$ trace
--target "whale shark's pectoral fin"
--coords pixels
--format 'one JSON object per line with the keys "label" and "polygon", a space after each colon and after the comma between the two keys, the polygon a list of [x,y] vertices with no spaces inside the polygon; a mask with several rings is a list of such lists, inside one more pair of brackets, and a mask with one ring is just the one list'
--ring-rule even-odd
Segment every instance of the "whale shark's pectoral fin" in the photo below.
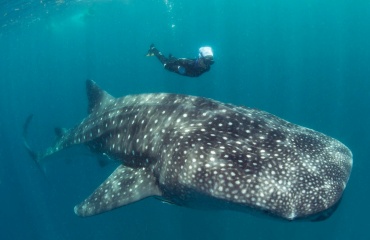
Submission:
{"label": "whale shark's pectoral fin", "polygon": [[121,206],[129,204],[140,200],[150,196],[160,196],[162,195],[156,183],[156,179],[150,169],[146,168],[141,168],[135,169],[120,165],[88,198],[74,208],[76,214],[83,217],[90,216],[105,212]]}

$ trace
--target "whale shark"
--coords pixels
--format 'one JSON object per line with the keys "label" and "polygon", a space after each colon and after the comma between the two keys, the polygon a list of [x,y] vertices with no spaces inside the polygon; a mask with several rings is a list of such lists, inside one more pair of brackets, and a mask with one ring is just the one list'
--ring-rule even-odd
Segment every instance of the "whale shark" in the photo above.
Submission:
{"label": "whale shark", "polygon": [[164,202],[191,208],[217,210],[235,210],[266,215],[288,220],[308,219],[313,221],[326,219],[337,207],[349,179],[353,163],[351,151],[339,141],[316,131],[289,122],[262,110],[229,104],[206,98],[179,94],[157,93],[132,95],[116,98],[100,88],[93,80],[86,80],[88,103],[88,116],[73,128],[64,131],[58,130],[56,142],[44,151],[33,151],[27,140],[27,131],[31,118],[27,119],[24,127],[25,147],[36,162],[41,165],[44,159],[57,152],[75,145],[84,144],[94,153],[102,154],[118,162],[119,166],[93,193],[74,208],[76,215],[84,217],[99,214],[150,197],[154,197]]}

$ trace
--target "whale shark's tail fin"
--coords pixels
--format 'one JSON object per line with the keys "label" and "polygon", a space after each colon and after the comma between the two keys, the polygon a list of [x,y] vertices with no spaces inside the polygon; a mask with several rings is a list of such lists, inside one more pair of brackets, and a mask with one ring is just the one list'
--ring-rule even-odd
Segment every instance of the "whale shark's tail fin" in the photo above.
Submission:
{"label": "whale shark's tail fin", "polygon": [[40,161],[42,158],[41,154],[33,150],[30,146],[28,142],[28,131],[29,125],[33,117],[33,114],[30,114],[27,118],[23,126],[23,135],[22,133],[23,138],[23,142],[25,147],[27,151],[31,157],[36,163],[36,164],[42,173],[44,173],[44,169],[42,167],[40,163]]}
{"label": "whale shark's tail fin", "polygon": [[[44,151],[36,151],[31,148],[29,144],[28,137],[28,131],[30,123],[33,117],[33,114],[30,114],[27,118],[23,126],[23,139],[24,145],[27,151],[33,160],[40,166],[41,160],[54,153],[58,151],[59,151],[59,146],[56,144],[48,148]],[[61,137],[63,133],[64,129],[55,129],[55,132],[57,136],[57,143]]]}
{"label": "whale shark's tail fin", "polygon": [[28,131],[29,125],[33,117],[33,114],[30,114],[27,118],[23,126],[23,137],[24,145],[29,154],[32,158],[33,159],[38,163],[39,159],[37,152],[36,152],[33,150],[31,148],[28,142]]}

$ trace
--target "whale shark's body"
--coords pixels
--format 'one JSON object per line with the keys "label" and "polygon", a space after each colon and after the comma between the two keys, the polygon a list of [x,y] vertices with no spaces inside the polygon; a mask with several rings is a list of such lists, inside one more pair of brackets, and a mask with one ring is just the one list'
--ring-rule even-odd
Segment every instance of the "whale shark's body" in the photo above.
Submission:
{"label": "whale shark's body", "polygon": [[120,98],[115,98],[99,88],[93,81],[87,80],[87,89],[89,104],[89,115],[77,126],[63,133],[52,147],[43,152],[37,153],[30,151],[37,162],[49,155],[76,144],[85,144],[94,152],[102,153],[120,162],[118,168],[85,200],[75,208],[75,213],[80,216],[88,216],[100,213],[152,196],[177,205],[196,208],[217,209],[255,210],[289,220],[319,216],[335,207],[340,200],[349,178],[352,166],[352,155],[350,150],[340,142],[323,134],[288,122],[264,111],[227,104],[205,98],[173,94],[153,94],[131,95]]}

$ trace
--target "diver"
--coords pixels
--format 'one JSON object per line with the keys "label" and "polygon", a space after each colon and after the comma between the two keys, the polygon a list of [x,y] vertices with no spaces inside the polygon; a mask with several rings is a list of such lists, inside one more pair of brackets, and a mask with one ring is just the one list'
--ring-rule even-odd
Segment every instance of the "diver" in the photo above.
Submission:
{"label": "diver", "polygon": [[207,46],[199,48],[199,56],[194,59],[180,58],[176,58],[171,55],[171,53],[167,59],[152,43],[146,56],[156,56],[163,65],[165,69],[169,70],[169,71],[177,73],[184,76],[193,77],[197,77],[206,72],[210,70],[210,65],[214,64],[212,48]]}

